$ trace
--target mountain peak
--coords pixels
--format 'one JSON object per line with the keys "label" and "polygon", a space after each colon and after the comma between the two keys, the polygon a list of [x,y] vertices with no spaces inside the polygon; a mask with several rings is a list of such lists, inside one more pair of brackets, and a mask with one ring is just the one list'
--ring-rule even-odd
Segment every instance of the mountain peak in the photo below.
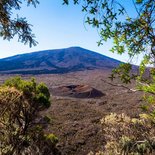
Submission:
{"label": "mountain peak", "polygon": [[71,47],[62,49],[48,50],[30,53],[18,55],[10,57],[4,59],[0,59],[0,73],[10,73],[33,74],[54,73],[63,73],[79,71],[83,70],[102,69],[111,69],[119,65],[120,63],[121,62],[95,52],[76,46],[75,47]]}

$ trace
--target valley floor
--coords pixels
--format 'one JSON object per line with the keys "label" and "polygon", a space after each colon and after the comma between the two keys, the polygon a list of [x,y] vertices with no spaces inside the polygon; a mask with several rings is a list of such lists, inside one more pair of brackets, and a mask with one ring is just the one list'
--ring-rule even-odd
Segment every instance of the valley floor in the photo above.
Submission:
{"label": "valley floor", "polygon": [[[142,92],[134,92],[130,91],[124,87],[114,86],[120,84],[119,80],[115,80],[115,84],[110,81],[108,77],[110,73],[109,71],[103,71],[95,70],[93,71],[87,71],[57,75],[58,74],[52,75],[53,74],[39,75],[35,76],[38,82],[45,82],[49,88],[51,95],[52,104],[50,108],[46,111],[44,113],[52,118],[52,122],[47,129],[47,132],[56,134],[59,138],[58,149],[61,151],[62,155],[85,155],[91,151],[103,150],[105,142],[102,132],[102,128],[100,124],[100,119],[106,115],[113,112],[120,113],[125,113],[129,115],[136,116],[140,110],[139,108],[142,101]],[[105,95],[99,98],[87,98],[83,99],[67,97],[56,96],[52,96],[53,88],[73,84],[86,84],[103,92]],[[0,75],[0,81],[1,83],[11,75]],[[25,75],[24,78],[29,80],[30,76]],[[134,84],[127,86],[130,88],[134,88]]]}

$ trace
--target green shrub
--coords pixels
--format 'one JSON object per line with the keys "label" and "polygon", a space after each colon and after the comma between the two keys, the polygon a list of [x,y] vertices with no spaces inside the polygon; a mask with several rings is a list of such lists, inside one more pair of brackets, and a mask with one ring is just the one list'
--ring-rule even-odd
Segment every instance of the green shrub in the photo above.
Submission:
{"label": "green shrub", "polygon": [[[52,133],[51,135],[53,136],[49,136],[50,140],[45,138],[44,129],[45,125],[39,120],[43,120],[39,114],[39,112],[45,109],[50,107],[50,94],[46,85],[42,83],[37,84],[34,78],[29,81],[24,80],[19,77],[15,77],[8,80],[3,84],[5,85],[0,86],[0,155],[25,155],[29,154],[35,155],[39,154],[41,155],[45,155],[48,149],[48,155],[55,150],[55,146],[58,140]],[[48,125],[49,121],[46,121],[47,125]]]}
{"label": "green shrub", "polygon": [[22,77],[13,77],[15,78],[11,78],[7,80],[6,80],[3,86],[13,87],[22,92],[24,96],[28,101],[29,99],[32,105],[34,103],[35,106],[38,106],[37,109],[42,108],[46,108],[50,107],[50,95],[49,91],[47,87],[44,83],[39,83],[38,85],[33,77],[30,81],[27,81],[20,78]]}
{"label": "green shrub", "polygon": [[58,140],[58,138],[53,134],[47,134],[49,135],[45,135],[45,139],[55,145],[57,144]]}

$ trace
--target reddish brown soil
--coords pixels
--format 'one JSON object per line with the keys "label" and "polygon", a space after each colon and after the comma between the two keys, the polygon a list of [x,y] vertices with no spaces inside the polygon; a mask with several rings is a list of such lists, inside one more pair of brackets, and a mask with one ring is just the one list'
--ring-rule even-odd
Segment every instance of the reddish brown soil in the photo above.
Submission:
{"label": "reddish brown soil", "polygon": [[[121,113],[125,113],[129,115],[136,116],[140,111],[140,105],[142,101],[142,93],[137,91],[135,92],[129,90],[123,87],[119,87],[109,84],[110,80],[109,81],[108,77],[110,73],[106,71],[101,71],[98,70],[94,71],[88,71],[58,75],[37,75],[36,77],[37,81],[41,82],[45,82],[48,86],[51,93],[51,98],[52,104],[50,108],[46,111],[44,113],[52,118],[52,122],[47,129],[47,132],[56,134],[59,138],[58,149],[61,151],[62,155],[85,155],[89,152],[92,151],[103,150],[105,142],[102,132],[102,128],[100,124],[100,119],[106,115],[112,112]],[[74,96],[61,96],[57,94],[52,95],[53,89],[57,88],[61,88],[61,92],[68,92],[68,87],[63,86],[72,86],[72,85],[76,86],[75,91],[81,92],[85,92],[85,90],[95,89],[103,93],[104,95],[100,97],[96,98],[74,98]],[[9,76],[4,75],[0,77],[0,82],[9,77]],[[120,83],[117,79],[113,84],[117,85]],[[126,87],[134,88],[134,84],[131,84]],[[29,79],[30,76],[24,76],[25,79]]]}
{"label": "reddish brown soil", "polygon": [[77,98],[99,98],[105,95],[106,94],[104,94],[100,91],[96,89],[89,86],[90,85],[86,85],[82,84],[84,85],[72,85],[62,86],[54,88],[51,90],[53,95],[58,96],[65,96]]}

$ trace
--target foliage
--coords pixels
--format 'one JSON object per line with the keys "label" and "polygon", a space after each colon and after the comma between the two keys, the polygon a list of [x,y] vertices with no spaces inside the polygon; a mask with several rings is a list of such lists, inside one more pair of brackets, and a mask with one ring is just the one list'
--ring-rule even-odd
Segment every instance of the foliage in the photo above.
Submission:
{"label": "foliage", "polygon": [[55,146],[58,140],[53,134],[48,135],[44,133],[44,123],[48,123],[51,121],[45,117],[47,121],[43,123],[42,122],[43,119],[39,114],[40,111],[47,109],[50,105],[50,95],[48,89],[44,83],[37,84],[34,78],[29,81],[23,80],[19,77],[15,77],[8,80],[3,84],[5,85],[0,86],[0,143],[0,155],[24,155],[28,154],[37,155],[37,154],[41,155],[45,155],[46,153],[50,155],[55,150]]}
{"label": "foliage", "polygon": [[[145,103],[142,108],[146,114],[140,114],[138,118],[131,118],[123,114],[111,114],[104,117],[101,121],[103,128],[103,132],[105,136],[107,143],[104,152],[99,152],[95,155],[110,155],[116,154],[121,155],[144,155],[144,154],[148,155],[155,154],[155,125],[154,127],[155,119],[155,72],[154,68],[146,68],[147,65],[155,65],[155,0],[132,0],[128,1],[130,8],[125,4],[127,3],[120,0],[73,0],[74,4],[82,4],[82,11],[86,13],[86,23],[98,29],[101,39],[98,43],[98,45],[103,45],[103,41],[107,41],[109,39],[113,39],[113,46],[110,52],[116,52],[119,54],[128,53],[131,60],[136,56],[143,55],[143,59],[141,62],[139,69],[139,73],[135,76],[131,71],[133,66],[130,64],[121,64],[118,68],[113,70],[110,78],[113,80],[117,75],[124,83],[130,83],[132,79],[137,79],[138,85],[137,89],[145,93],[144,97]],[[69,4],[70,0],[64,0],[64,4]],[[92,151],[89,155],[94,155]]]}
{"label": "foliage", "polygon": [[[141,62],[139,69],[139,73],[135,76],[131,71],[133,66],[130,64],[121,64],[118,68],[113,70],[110,78],[113,80],[117,75],[124,83],[130,83],[132,79],[137,79],[138,85],[137,89],[144,92],[144,98],[145,104],[141,106],[145,113],[146,114],[140,114],[138,118],[131,118],[123,114],[114,114],[108,115],[101,120],[103,128],[103,132],[105,136],[107,143],[104,152],[99,152],[95,155],[106,155],[121,154],[128,155],[126,154],[134,155],[155,154],[155,97],[155,72],[154,68],[146,68],[146,66],[155,64],[155,1],[149,0],[133,0],[127,1],[131,4],[130,9],[126,4],[127,3],[120,0],[73,0],[74,4],[82,4],[82,11],[86,13],[86,23],[98,29],[101,39],[98,43],[98,45],[103,45],[103,41],[107,41],[109,39],[113,39],[113,46],[110,52],[116,52],[119,54],[127,53],[132,60],[136,56],[143,55],[143,59]],[[69,4],[70,0],[64,0],[64,4]],[[89,155],[94,155],[93,151]]]}
{"label": "foliage", "polygon": [[129,63],[124,63],[123,65],[123,63],[119,65],[120,66],[112,70],[112,72],[109,78],[112,80],[117,76],[118,78],[119,76],[119,78],[122,82],[126,84],[131,83],[131,80],[136,78],[138,76],[133,73],[131,73],[132,67]]}
{"label": "foliage", "polygon": [[[102,41],[106,41],[109,39],[113,39],[113,43],[114,45],[112,49],[111,50],[112,52],[116,52],[120,54],[124,53],[125,51],[130,55],[128,56],[132,57],[136,54],[144,53],[147,49],[150,46],[149,55],[154,57],[155,39],[154,29],[155,27],[155,15],[154,17],[155,11],[155,2],[151,0],[130,0],[131,5],[132,13],[129,11],[127,6],[122,1],[118,0],[81,0],[83,1],[77,0],[73,0],[75,5],[76,4],[81,4],[82,6],[82,11],[87,13],[87,17],[86,22],[87,23],[95,27],[99,28],[100,35],[102,40],[98,43],[102,45]],[[64,4],[69,4],[70,0],[64,0]],[[135,12],[134,16],[133,16],[132,12]]]}
{"label": "foliage", "polygon": [[119,114],[113,113],[109,115],[108,115],[101,119],[101,123],[103,128],[103,133],[105,137],[106,143],[106,144],[103,151],[100,151],[96,153],[90,152],[89,155],[111,155],[115,154],[120,155],[154,155],[155,153],[155,83],[154,68],[152,68],[150,72],[151,76],[150,79],[146,79],[146,80],[141,76],[143,76],[145,71],[145,67],[144,64],[146,64],[148,59],[146,58],[141,64],[140,76],[138,78],[139,86],[138,84],[137,89],[144,92],[143,100],[144,104],[141,107],[144,113],[139,114],[139,116],[135,118],[132,118],[124,114]]}
{"label": "foliage", "polygon": [[[98,43],[98,45],[102,45],[103,41],[107,41],[109,39],[113,39],[113,46],[110,52],[116,52],[119,54],[128,53],[131,60],[136,56],[143,55],[143,59],[141,62],[139,69],[139,74],[135,76],[131,72],[132,68],[131,64],[121,64],[118,68],[113,70],[111,77],[112,81],[117,75],[124,83],[130,83],[132,79],[137,79],[138,85],[137,89],[145,93],[144,97],[145,103],[142,108],[146,114],[142,114],[137,118],[131,118],[123,114],[114,114],[108,115],[104,118],[101,121],[103,128],[103,132],[107,141],[104,152],[99,152],[95,155],[111,155],[115,154],[126,155],[128,154],[133,155],[155,154],[155,125],[154,127],[155,119],[155,72],[154,68],[146,68],[147,65],[155,65],[155,0],[132,0],[128,1],[130,8],[125,4],[127,3],[120,0],[73,0],[74,4],[82,4],[82,11],[86,13],[86,23],[98,29],[101,39]],[[64,4],[69,4],[70,0],[64,0]]]}
{"label": "foliage", "polygon": [[[31,28],[32,24],[31,26],[27,21],[25,17],[20,17],[18,14],[16,18],[13,18],[14,14],[13,11],[16,10],[20,10],[21,8],[21,6],[24,1],[25,0],[1,0],[0,3],[0,36],[4,39],[10,40],[11,39],[15,36],[17,35],[18,37],[18,41],[19,41],[25,44],[29,43],[29,46],[35,45],[38,43],[34,40],[35,36],[32,32]],[[38,0],[26,0],[27,5],[33,5],[35,8],[38,3],[39,3]]]}
{"label": "foliage", "polygon": [[155,135],[154,119],[151,118],[150,115],[144,114],[140,114],[138,118],[131,118],[127,116],[124,114],[117,114],[113,113],[109,115],[100,120],[103,127],[103,132],[105,136],[107,143],[104,152],[99,152],[95,154],[92,152],[88,155],[115,155],[113,154],[122,155],[151,155],[155,154],[155,139],[154,135]]}
{"label": "foliage", "polygon": [[[110,52],[116,52],[119,54],[128,53],[131,60],[138,55],[144,55],[144,61],[142,60],[144,66],[146,66],[146,57],[148,59],[147,64],[154,64],[155,62],[155,6],[155,2],[152,0],[129,0],[128,3],[118,0],[73,0],[74,4],[82,5],[82,11],[86,13],[86,18],[85,22],[92,26],[97,28],[99,32],[101,38],[97,45],[103,45],[103,42],[109,39],[113,40],[113,46]],[[126,67],[126,65],[120,66],[117,70],[113,70],[112,78],[117,76],[121,77],[122,81],[126,83],[130,82],[130,78],[136,78],[129,71]],[[70,0],[63,0],[64,4],[69,4]],[[128,66],[130,65],[130,71],[132,67],[129,63]],[[125,70],[122,73],[121,69]]]}
{"label": "foliage", "polygon": [[37,109],[36,110],[40,108],[40,109],[44,108],[48,108],[50,105],[50,94],[48,90],[48,89],[44,83],[39,83],[37,86],[35,79],[32,78],[31,81],[27,81],[23,80],[19,77],[15,77],[17,78],[12,78],[8,80],[5,81],[4,86],[14,87],[19,90],[23,92],[23,94],[27,99],[31,101],[31,104],[34,104],[34,107],[36,103],[37,105],[36,104]]}

